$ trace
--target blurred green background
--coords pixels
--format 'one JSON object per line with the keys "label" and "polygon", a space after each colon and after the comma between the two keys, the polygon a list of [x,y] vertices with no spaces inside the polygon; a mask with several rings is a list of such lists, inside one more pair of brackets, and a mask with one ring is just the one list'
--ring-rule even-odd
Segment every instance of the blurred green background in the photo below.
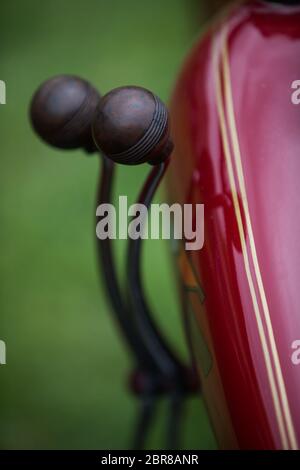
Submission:
{"label": "blurred green background", "polygon": [[[44,2],[37,0],[1,0],[0,29],[0,78],[7,83],[7,104],[0,107],[0,189],[1,247],[0,280],[0,338],[7,344],[7,365],[0,368],[0,448],[5,449],[51,449],[125,448],[129,446],[136,413],[136,403],[126,387],[131,366],[125,347],[111,320],[109,308],[99,282],[95,257],[94,232],[94,207],[96,186],[99,174],[99,157],[85,157],[81,151],[63,152],[45,146],[32,132],[28,119],[28,107],[32,94],[39,84],[47,78],[60,73],[77,74],[89,80],[104,93],[116,86],[134,84],[148,87],[167,101],[182,61],[201,25],[201,2],[190,0],[55,0]],[[161,241],[147,241],[144,260],[147,291],[155,308],[157,320],[177,349],[187,358],[185,342],[183,336],[168,245]],[[187,403],[184,430],[183,448],[215,448],[215,443],[201,398],[194,398]],[[117,193],[129,195],[129,201],[133,202],[147,171],[147,167],[123,168],[118,170]],[[166,404],[162,403],[158,410],[156,424],[148,444],[150,448],[158,448],[164,445]],[[124,245],[118,241],[117,247],[120,269],[123,269]]]}

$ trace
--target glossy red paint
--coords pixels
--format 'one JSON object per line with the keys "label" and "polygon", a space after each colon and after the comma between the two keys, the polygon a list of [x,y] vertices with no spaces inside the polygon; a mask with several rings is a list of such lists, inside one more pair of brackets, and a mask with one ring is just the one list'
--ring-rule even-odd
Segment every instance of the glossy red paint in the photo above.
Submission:
{"label": "glossy red paint", "polygon": [[[203,386],[204,394],[220,448],[265,449],[297,448],[300,441],[300,367],[291,362],[292,342],[300,338],[300,305],[299,301],[300,279],[300,106],[291,104],[292,82],[300,78],[300,8],[280,6],[262,2],[252,2],[235,8],[221,20],[196,44],[181,73],[171,103],[172,132],[175,144],[175,151],[168,173],[170,196],[172,201],[205,203],[205,245],[201,251],[181,253],[181,272],[186,289],[185,294],[188,330]],[[204,300],[197,290],[187,288],[195,281],[205,295]]]}

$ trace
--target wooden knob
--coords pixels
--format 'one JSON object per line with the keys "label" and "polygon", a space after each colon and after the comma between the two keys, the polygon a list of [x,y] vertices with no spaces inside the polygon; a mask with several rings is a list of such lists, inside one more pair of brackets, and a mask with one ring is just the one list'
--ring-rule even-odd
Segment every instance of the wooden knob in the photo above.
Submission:
{"label": "wooden knob", "polygon": [[109,158],[118,163],[129,165],[134,165],[146,162],[153,164],[158,164],[165,160],[170,154],[173,148],[173,145],[169,137],[169,118],[167,108],[158,97],[151,92],[141,87],[129,86],[114,89],[100,99],[93,125],[93,135],[95,143],[100,150]]}
{"label": "wooden knob", "polygon": [[50,79],[44,82],[35,93],[32,99],[30,111],[31,122],[35,130],[40,137],[49,144],[55,147],[66,149],[73,149],[82,147],[88,152],[92,152],[96,150],[91,133],[91,126],[100,97],[99,93],[86,81],[75,76],[61,75]]}

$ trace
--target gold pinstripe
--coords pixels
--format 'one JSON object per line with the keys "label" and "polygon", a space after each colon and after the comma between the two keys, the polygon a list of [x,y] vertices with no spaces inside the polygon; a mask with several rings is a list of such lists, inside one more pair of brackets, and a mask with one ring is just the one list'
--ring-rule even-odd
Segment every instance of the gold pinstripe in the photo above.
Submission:
{"label": "gold pinstripe", "polygon": [[278,353],[275,340],[271,319],[258,261],[251,221],[247,197],[239,143],[234,113],[229,61],[226,37],[223,43],[222,54],[223,74],[224,78],[226,107],[228,119],[228,126],[230,130],[232,146],[235,163],[244,211],[252,258],[258,287],[263,309],[264,317],[266,325],[274,363],[275,373],[277,380],[289,439],[292,449],[296,450],[298,447],[288,401]]}
{"label": "gold pinstripe", "polygon": [[272,398],[283,449],[289,449],[288,439],[284,424],[284,420],[277,389],[270,354],[259,307],[251,272],[243,224],[239,202],[237,194],[236,186],[231,155],[229,141],[227,134],[225,113],[223,107],[222,96],[221,79],[218,64],[218,50],[215,42],[213,53],[213,59],[216,82],[216,101],[219,117],[222,140],[232,196],[233,202],[238,228],[241,244],[246,274],[249,286],[251,296],[260,339],[262,347],[266,368],[271,391]]}

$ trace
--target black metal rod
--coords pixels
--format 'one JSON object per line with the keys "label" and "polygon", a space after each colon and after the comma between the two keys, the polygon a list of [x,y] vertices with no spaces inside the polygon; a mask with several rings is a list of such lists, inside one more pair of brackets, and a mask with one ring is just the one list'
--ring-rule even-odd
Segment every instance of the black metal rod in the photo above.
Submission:
{"label": "black metal rod", "polygon": [[169,401],[169,406],[167,422],[167,432],[166,439],[167,443],[166,448],[172,450],[178,449],[180,444],[181,438],[180,433],[182,429],[183,409],[185,401],[185,395],[180,390],[176,390],[170,394]]}
{"label": "black metal rod", "polygon": [[[130,303],[138,331],[148,352],[155,361],[158,369],[165,379],[167,385],[171,390],[175,386],[184,386],[183,381],[183,367],[159,331],[153,319],[153,316],[147,303],[142,283],[141,261],[142,247],[142,239],[140,238],[129,240],[127,262],[128,289],[129,293]],[[144,205],[149,209],[151,202],[168,165],[168,161],[154,166],[142,190],[138,199],[138,203]]]}
{"label": "black metal rod", "polygon": [[140,407],[135,428],[132,448],[135,450],[140,450],[144,448],[147,439],[152,425],[156,408],[157,402],[157,395],[150,392],[143,395],[140,399]]}
{"label": "black metal rod", "polygon": [[[105,287],[107,295],[112,307],[115,317],[123,335],[130,349],[134,359],[139,367],[152,370],[157,370],[156,364],[151,355],[144,346],[131,314],[130,310],[126,304],[123,297],[117,276],[111,241],[109,238],[103,240],[97,239],[97,251],[99,262],[100,271]],[[102,164],[102,168],[99,187],[97,195],[97,207],[101,204],[112,202],[112,194],[115,165],[112,161],[104,156],[101,156]]]}

